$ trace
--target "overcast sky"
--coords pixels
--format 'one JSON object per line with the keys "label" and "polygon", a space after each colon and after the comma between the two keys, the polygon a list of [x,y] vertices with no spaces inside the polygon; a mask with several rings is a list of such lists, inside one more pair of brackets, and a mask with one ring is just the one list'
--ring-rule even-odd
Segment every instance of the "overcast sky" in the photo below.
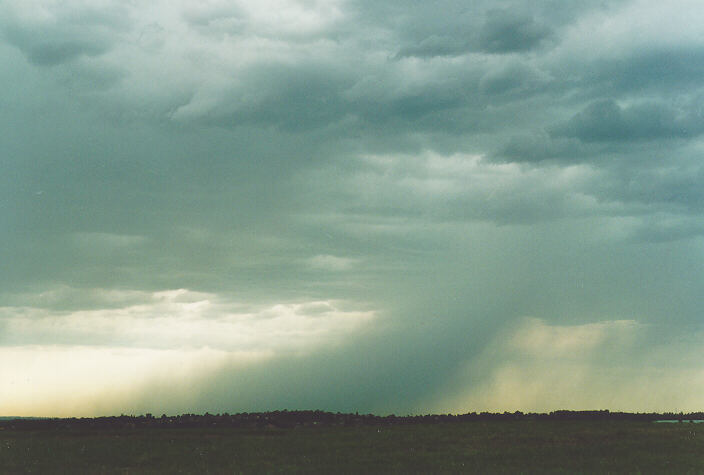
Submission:
{"label": "overcast sky", "polygon": [[704,33],[704,8],[699,1],[616,1],[218,0],[2,0],[0,12],[0,415],[77,415],[245,411],[287,409],[404,413],[577,409],[704,410]]}

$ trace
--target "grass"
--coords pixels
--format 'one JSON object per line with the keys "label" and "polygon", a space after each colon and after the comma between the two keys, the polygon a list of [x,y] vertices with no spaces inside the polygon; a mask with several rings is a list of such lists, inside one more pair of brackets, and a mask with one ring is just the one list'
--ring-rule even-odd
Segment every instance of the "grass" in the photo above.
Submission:
{"label": "grass", "polygon": [[0,431],[0,473],[94,473],[98,474],[169,473],[452,473],[460,472],[493,473],[704,473],[704,426],[693,424],[659,424],[625,421],[478,421],[455,423],[342,427],[300,427],[287,429],[197,428],[151,428],[90,430],[60,429],[34,431],[5,429]]}

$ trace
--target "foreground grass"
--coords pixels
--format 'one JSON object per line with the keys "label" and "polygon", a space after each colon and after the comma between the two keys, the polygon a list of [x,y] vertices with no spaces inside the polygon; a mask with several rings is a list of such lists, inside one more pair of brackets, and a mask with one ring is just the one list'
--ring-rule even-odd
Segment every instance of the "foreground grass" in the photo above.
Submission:
{"label": "foreground grass", "polygon": [[351,427],[302,427],[287,429],[190,428],[186,429],[149,428],[126,430],[60,430],[24,431],[7,429],[0,431],[0,473],[265,473],[316,472],[320,473],[419,472],[425,473],[454,472],[498,473],[537,472],[704,473],[704,424],[661,424],[621,421],[492,421],[433,424],[365,426]]}

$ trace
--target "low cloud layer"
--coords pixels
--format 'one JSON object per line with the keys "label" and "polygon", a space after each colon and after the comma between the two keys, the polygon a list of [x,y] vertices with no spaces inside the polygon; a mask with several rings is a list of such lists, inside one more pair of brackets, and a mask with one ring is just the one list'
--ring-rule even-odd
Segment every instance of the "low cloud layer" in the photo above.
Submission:
{"label": "low cloud layer", "polygon": [[[209,347],[222,350],[266,352],[281,351],[307,351],[308,347],[323,343],[334,344],[336,340],[374,318],[374,311],[339,310],[334,302],[320,301],[270,305],[263,308],[252,308],[235,303],[219,301],[216,295],[192,292],[182,289],[145,294],[140,300],[126,305],[87,310],[55,310],[53,305],[48,308],[34,307],[0,307],[2,318],[2,337],[5,343],[22,344],[62,344],[80,345],[87,341],[107,345],[148,348],[194,348]],[[123,298],[119,295],[109,295],[108,302],[122,301],[126,303],[134,293],[132,292]]]}
{"label": "low cloud layer", "polygon": [[[697,27],[704,9],[689,0],[656,5],[647,1],[563,2],[411,2],[327,1],[102,2],[6,1],[0,7],[0,353],[0,372],[18,383],[0,413],[41,414],[103,413],[308,408],[369,411],[551,410],[566,406],[652,410],[695,409],[704,402],[682,382],[702,379],[695,358],[703,302],[704,206],[702,153],[704,43]],[[138,364],[151,370],[124,376],[119,398],[102,399],[103,379],[92,382],[88,361],[102,361],[117,373]],[[55,390],[50,361],[62,361],[81,401]],[[675,391],[646,391],[649,382],[665,372]],[[168,401],[160,401],[158,387],[178,382],[181,390]],[[28,380],[41,389],[28,399]],[[564,347],[575,351],[574,359],[561,357]],[[169,369],[185,365],[196,369],[187,373]]]}

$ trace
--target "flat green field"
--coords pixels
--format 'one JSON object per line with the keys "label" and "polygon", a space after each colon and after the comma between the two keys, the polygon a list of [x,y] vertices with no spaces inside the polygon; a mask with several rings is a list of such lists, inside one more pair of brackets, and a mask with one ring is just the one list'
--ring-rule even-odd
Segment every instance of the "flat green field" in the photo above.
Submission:
{"label": "flat green field", "polygon": [[314,427],[245,429],[237,428],[151,428],[91,430],[59,429],[37,431],[5,429],[0,431],[0,473],[292,473],[452,473],[459,472],[492,473],[576,472],[583,473],[704,473],[704,425],[684,423],[666,424],[619,421],[475,421],[455,423],[397,425],[375,425],[348,427]]}

